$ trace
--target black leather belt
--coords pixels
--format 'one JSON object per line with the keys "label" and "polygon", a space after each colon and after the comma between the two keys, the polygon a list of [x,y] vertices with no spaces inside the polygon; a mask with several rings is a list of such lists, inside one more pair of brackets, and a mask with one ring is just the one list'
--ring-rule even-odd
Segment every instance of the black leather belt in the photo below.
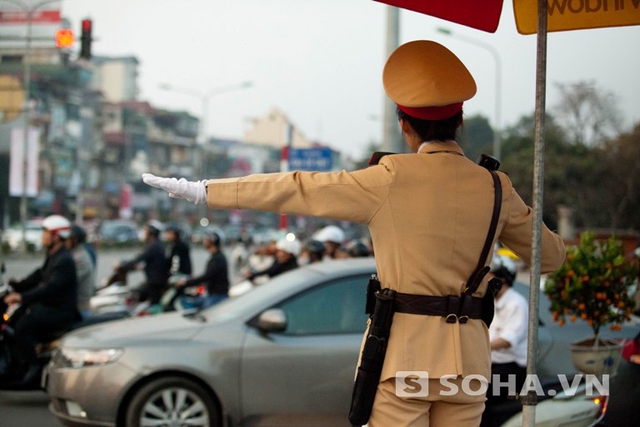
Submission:
{"label": "black leather belt", "polygon": [[469,318],[474,319],[480,319],[482,312],[482,298],[474,297],[467,294],[460,296],[451,295],[447,296],[434,296],[400,293],[396,293],[394,301],[394,311],[400,313],[439,316],[445,317],[447,323],[466,323]]}

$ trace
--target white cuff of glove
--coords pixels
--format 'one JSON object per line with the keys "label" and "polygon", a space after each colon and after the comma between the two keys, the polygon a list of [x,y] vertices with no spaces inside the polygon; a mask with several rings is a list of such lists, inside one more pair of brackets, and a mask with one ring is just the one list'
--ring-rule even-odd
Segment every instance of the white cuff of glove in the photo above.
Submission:
{"label": "white cuff of glove", "polygon": [[170,197],[177,198],[182,198],[197,204],[204,204],[207,200],[207,193],[206,184],[207,180],[195,181],[188,181],[184,178],[179,179],[173,178],[163,178],[147,173],[143,173],[142,178],[145,183],[149,185],[163,190],[168,192]]}

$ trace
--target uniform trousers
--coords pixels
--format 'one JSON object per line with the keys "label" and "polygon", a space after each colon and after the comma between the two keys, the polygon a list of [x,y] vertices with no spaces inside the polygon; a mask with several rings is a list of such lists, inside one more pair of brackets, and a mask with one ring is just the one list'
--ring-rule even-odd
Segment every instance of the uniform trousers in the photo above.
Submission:
{"label": "uniform trousers", "polygon": [[[481,390],[481,384],[476,380],[471,381],[468,387],[463,386],[462,377],[447,380],[444,386],[439,379],[428,379],[428,395],[424,396],[399,397],[396,393],[396,378],[387,379],[379,383],[371,415],[367,427],[478,427],[484,408],[485,396],[484,392],[476,393],[475,390]],[[444,394],[451,394],[452,385],[456,387],[457,393],[450,396]],[[466,393],[464,389],[471,389],[473,393]]]}

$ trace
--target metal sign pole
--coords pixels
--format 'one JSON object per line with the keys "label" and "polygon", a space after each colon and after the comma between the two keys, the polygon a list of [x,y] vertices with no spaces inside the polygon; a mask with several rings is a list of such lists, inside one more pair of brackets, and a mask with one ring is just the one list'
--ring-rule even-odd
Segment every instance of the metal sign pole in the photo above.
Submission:
{"label": "metal sign pole", "polygon": [[[538,9],[536,91],[535,137],[534,156],[533,220],[532,239],[532,259],[531,264],[529,297],[530,301],[528,333],[527,378],[535,378],[536,373],[538,338],[538,321],[540,281],[541,236],[542,226],[543,190],[544,176],[545,127],[546,77],[547,35],[547,0],[538,0]],[[535,427],[535,409],[537,402],[537,396],[535,390],[530,390],[523,398],[523,427]]]}

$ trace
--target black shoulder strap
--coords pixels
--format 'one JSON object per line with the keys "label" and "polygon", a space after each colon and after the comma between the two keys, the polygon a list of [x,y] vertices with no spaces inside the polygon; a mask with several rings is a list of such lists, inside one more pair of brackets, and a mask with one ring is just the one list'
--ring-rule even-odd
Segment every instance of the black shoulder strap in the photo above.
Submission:
{"label": "black shoulder strap", "polygon": [[501,208],[502,192],[501,182],[497,173],[493,170],[489,170],[492,176],[494,183],[494,204],[490,226],[487,235],[482,252],[479,259],[478,265],[469,279],[464,293],[471,294],[476,291],[485,275],[487,274],[490,268],[484,265],[490,251],[493,240],[497,227]]}

